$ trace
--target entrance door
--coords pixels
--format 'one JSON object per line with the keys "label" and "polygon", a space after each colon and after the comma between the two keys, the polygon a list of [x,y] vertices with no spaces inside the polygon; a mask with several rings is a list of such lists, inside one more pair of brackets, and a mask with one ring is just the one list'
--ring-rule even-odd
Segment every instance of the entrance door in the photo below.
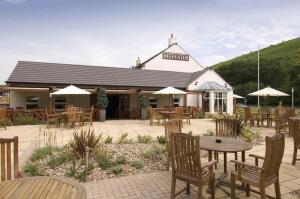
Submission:
{"label": "entrance door", "polygon": [[129,105],[130,107],[129,99],[129,95],[127,94],[123,94],[125,95],[120,95],[119,98],[119,118],[122,119],[129,119],[130,117],[130,110]]}
{"label": "entrance door", "polygon": [[129,119],[130,113],[129,105],[130,107],[129,99],[129,95],[127,94],[121,95],[108,95],[108,100],[107,115],[107,119]]}
{"label": "entrance door", "polygon": [[108,104],[107,111],[106,115],[107,119],[119,119],[119,95],[110,95],[106,96],[108,97]]}

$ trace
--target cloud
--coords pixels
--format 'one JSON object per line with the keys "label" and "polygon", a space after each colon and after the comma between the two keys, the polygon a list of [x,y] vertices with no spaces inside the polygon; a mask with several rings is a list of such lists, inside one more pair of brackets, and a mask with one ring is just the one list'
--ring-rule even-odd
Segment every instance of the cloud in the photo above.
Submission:
{"label": "cloud", "polygon": [[4,0],[5,2],[15,4],[19,4],[24,2],[28,0]]}

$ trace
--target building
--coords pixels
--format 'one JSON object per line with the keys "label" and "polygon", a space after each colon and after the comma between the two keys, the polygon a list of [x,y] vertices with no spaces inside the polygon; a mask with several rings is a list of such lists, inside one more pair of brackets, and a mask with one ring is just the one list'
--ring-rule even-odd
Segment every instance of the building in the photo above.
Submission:
{"label": "building", "polygon": [[189,93],[184,96],[174,96],[173,100],[174,106],[188,106],[201,107],[207,112],[225,112],[232,113],[233,109],[233,88],[221,77],[214,71],[203,67],[180,46],[172,35],[168,43],[168,47],[144,62],[138,59],[135,66],[130,68],[123,68],[67,64],[49,63],[41,62],[19,61],[6,82],[9,87],[10,93],[10,108],[22,107],[27,108],[45,108],[49,103],[50,97],[50,93],[66,86],[72,84],[92,92],[90,96],[57,96],[51,99],[56,109],[62,109],[68,104],[73,104],[82,107],[89,107],[96,104],[97,95],[96,90],[102,86],[106,88],[108,93],[109,105],[107,112],[108,118],[129,118],[131,110],[138,106],[138,95],[142,93],[146,94],[150,106],[157,107],[162,107],[169,104],[169,100],[168,96],[164,96],[152,95],[153,92],[169,86],[171,86],[185,91]]}

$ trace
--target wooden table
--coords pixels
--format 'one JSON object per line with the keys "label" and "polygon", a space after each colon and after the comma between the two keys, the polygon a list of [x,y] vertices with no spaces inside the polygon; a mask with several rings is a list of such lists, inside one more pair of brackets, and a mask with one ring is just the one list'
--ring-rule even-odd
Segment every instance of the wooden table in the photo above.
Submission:
{"label": "wooden table", "polygon": [[[225,137],[207,136],[201,136],[200,141],[200,149],[203,149],[208,151],[209,159],[210,162],[212,159],[212,152],[223,152],[224,156],[224,172],[221,176],[216,179],[216,185],[214,186],[218,186],[221,182],[222,184],[223,185],[230,186],[231,184],[230,182],[226,182],[225,179],[228,175],[227,170],[227,153],[232,153],[241,152],[242,154],[241,160],[245,163],[245,151],[252,149],[252,145],[238,138]],[[244,185],[243,183],[242,186],[235,186],[240,189],[244,189]],[[221,140],[221,143],[217,143],[216,140],[217,139]],[[226,194],[230,195],[230,193],[224,190]],[[208,190],[209,193],[212,190]]]}
{"label": "wooden table", "polygon": [[[231,153],[240,152],[242,153],[242,161],[245,162],[245,151],[252,149],[252,145],[238,138],[237,139],[229,137],[225,137],[207,136],[201,136],[200,141],[200,148],[208,151],[209,155],[209,161],[213,160],[212,159],[212,152],[223,152],[224,154],[224,173],[227,174],[227,153]],[[216,143],[216,139],[222,140],[221,141],[221,143]]]}
{"label": "wooden table", "polygon": [[161,114],[169,120],[171,118],[175,115],[175,111],[159,111],[160,115]]}
{"label": "wooden table", "polygon": [[85,189],[82,187],[66,179],[51,177],[30,177],[28,178],[23,178],[1,182],[0,183],[0,198],[13,199],[29,199],[34,198],[43,199],[47,198],[48,199],[85,199],[87,198]]}

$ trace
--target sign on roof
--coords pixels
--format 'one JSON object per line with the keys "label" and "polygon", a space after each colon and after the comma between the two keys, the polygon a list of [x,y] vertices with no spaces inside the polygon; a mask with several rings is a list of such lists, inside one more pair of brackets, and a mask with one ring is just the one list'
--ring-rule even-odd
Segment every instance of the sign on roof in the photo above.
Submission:
{"label": "sign on roof", "polygon": [[166,52],[162,53],[162,58],[165,59],[176,60],[185,61],[189,61],[189,56],[188,54],[174,53],[173,53]]}

